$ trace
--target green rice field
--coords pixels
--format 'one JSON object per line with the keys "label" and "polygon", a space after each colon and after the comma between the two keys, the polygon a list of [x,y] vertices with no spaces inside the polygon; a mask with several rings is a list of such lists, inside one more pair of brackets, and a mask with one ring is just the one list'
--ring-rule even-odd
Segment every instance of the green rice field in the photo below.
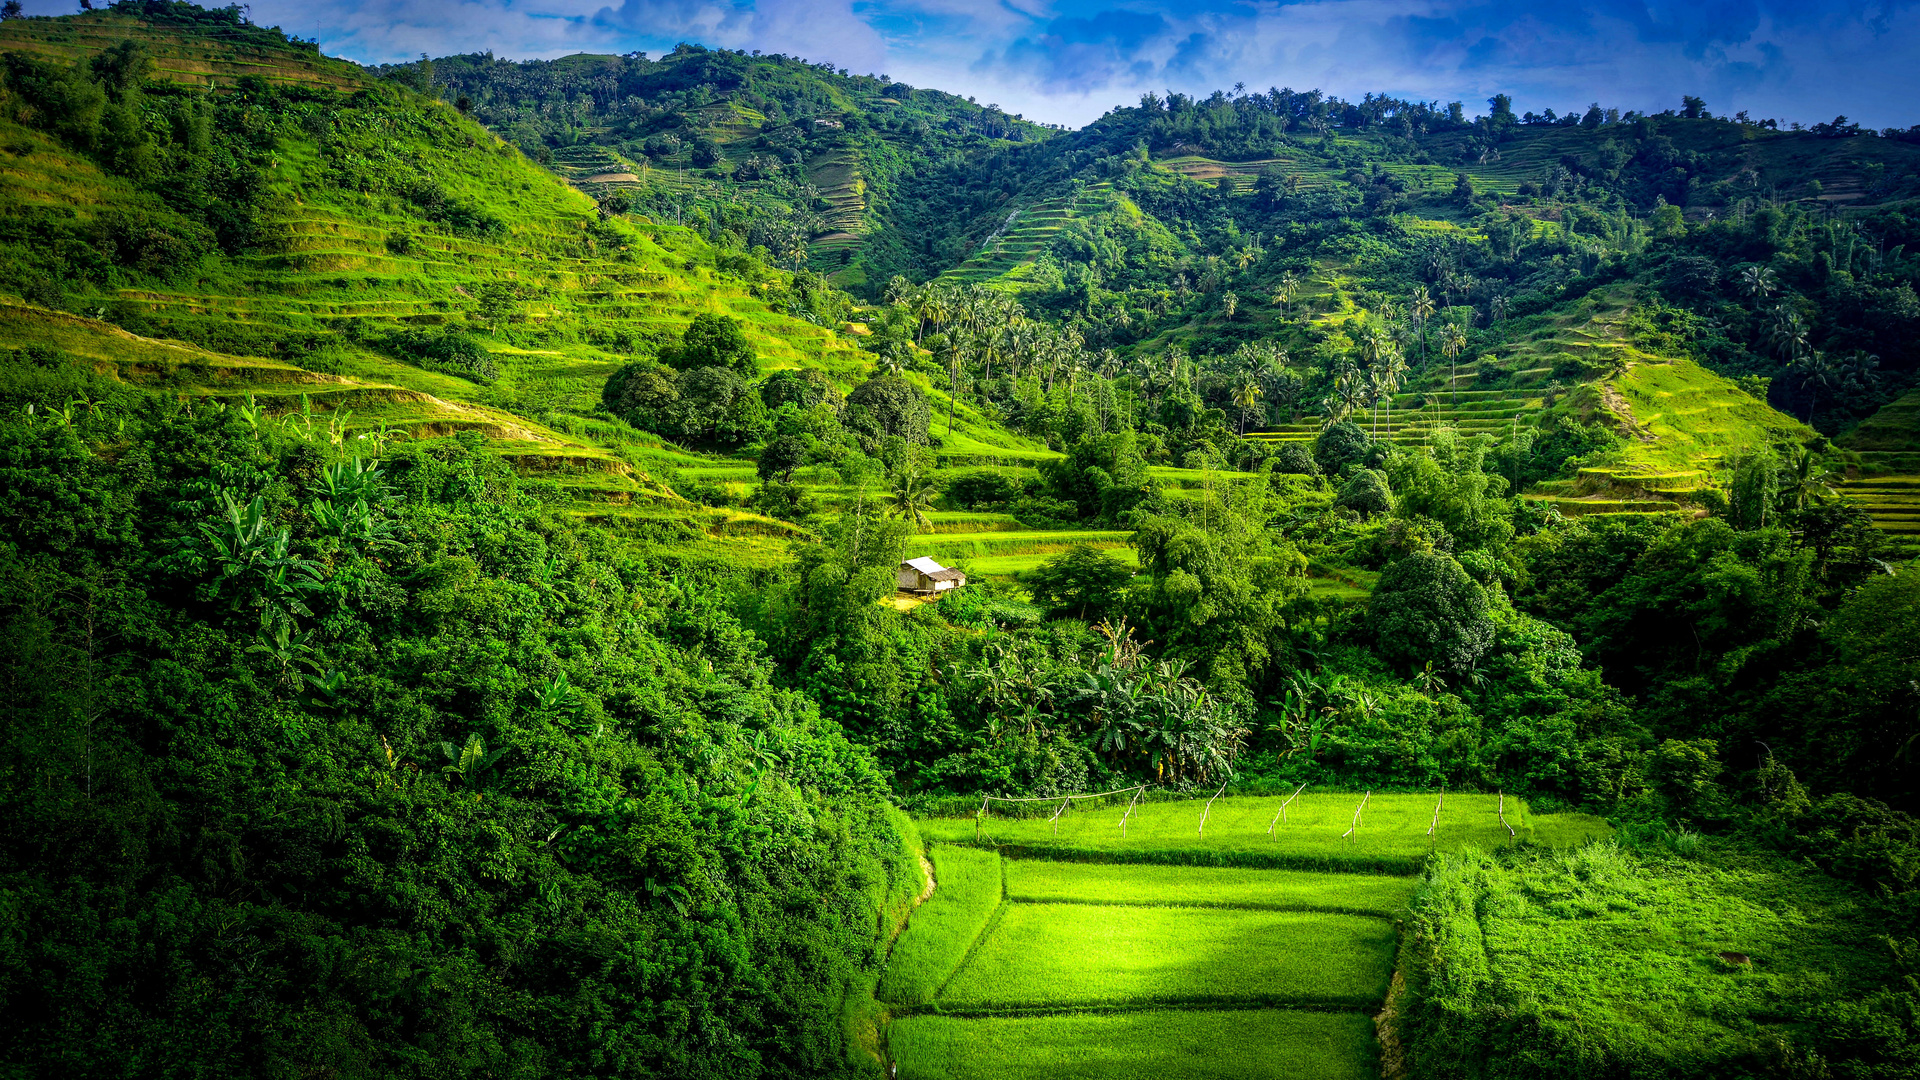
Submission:
{"label": "green rice field", "polygon": [[1379,875],[1323,874],[1288,870],[1174,866],[1150,864],[1124,865],[1017,860],[1007,863],[1007,897],[1014,902],[1230,907],[1285,911],[1315,911],[1392,916],[1404,907],[1414,885],[1411,878]]}
{"label": "green rice field", "polygon": [[1364,1008],[1384,999],[1392,968],[1395,932],[1390,921],[1376,917],[1254,910],[1014,903],[939,999],[943,1011],[985,1011],[1175,1003],[1204,1004],[1260,1003]]}
{"label": "green rice field", "polygon": [[1256,1009],[1204,1011],[1145,1010],[1120,1013],[997,1017],[966,1019],[935,1015],[912,1016],[894,1022],[889,1032],[889,1049],[899,1065],[899,1080],[1141,1080],[1369,1080],[1379,1075],[1372,1020],[1365,1013]]}
{"label": "green rice field", "polygon": [[1086,808],[1075,806],[1050,823],[1045,816],[1013,818],[991,809],[985,817],[933,819],[922,823],[922,834],[933,840],[1001,845],[1031,856],[1123,862],[1188,862],[1219,865],[1329,867],[1413,874],[1428,853],[1468,846],[1493,847],[1523,839],[1561,847],[1608,833],[1604,822],[1586,815],[1534,815],[1521,799],[1478,794],[1424,794],[1368,794],[1307,789],[1280,812],[1286,796],[1235,796],[1219,798],[1207,812],[1205,799],[1139,803],[1127,816],[1124,802],[1102,802]]}
{"label": "green rice field", "polygon": [[934,894],[913,913],[905,930],[897,939],[875,995],[881,1000],[906,1007],[929,1003],[962,961],[1002,902],[1002,859],[990,851],[941,844],[931,854],[937,885]]}

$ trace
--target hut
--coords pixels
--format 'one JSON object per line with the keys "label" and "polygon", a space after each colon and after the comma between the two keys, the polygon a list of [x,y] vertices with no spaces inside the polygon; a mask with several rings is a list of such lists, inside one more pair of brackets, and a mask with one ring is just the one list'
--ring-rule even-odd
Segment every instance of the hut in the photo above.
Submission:
{"label": "hut", "polygon": [[933,595],[966,585],[966,577],[961,571],[945,568],[930,557],[921,557],[900,562],[898,570],[898,589],[920,595]]}

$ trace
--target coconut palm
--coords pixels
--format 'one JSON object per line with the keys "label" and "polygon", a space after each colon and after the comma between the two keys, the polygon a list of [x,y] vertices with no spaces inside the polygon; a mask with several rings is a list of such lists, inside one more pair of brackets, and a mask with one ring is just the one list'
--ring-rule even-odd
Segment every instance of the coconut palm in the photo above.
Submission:
{"label": "coconut palm", "polygon": [[1756,308],[1776,289],[1777,280],[1772,270],[1758,264],[1753,264],[1741,271],[1737,278],[1738,287],[1754,302]]}
{"label": "coconut palm", "polygon": [[890,498],[896,515],[910,522],[917,533],[923,526],[928,533],[933,531],[928,513],[937,490],[915,467],[902,468],[893,478]]}
{"label": "coconut palm", "polygon": [[1448,324],[1441,333],[1441,347],[1443,354],[1449,359],[1451,371],[1449,383],[1451,404],[1457,406],[1457,358],[1467,345],[1465,332],[1456,324]]}
{"label": "coconut palm", "polygon": [[1426,285],[1418,285],[1414,290],[1408,308],[1409,314],[1419,329],[1422,358],[1425,361],[1426,327],[1427,323],[1436,310],[1436,306]]}
{"label": "coconut palm", "polygon": [[1246,417],[1248,412],[1258,404],[1264,392],[1257,378],[1251,372],[1242,376],[1242,381],[1233,396],[1233,401],[1241,409],[1240,434],[1244,436],[1246,428]]}

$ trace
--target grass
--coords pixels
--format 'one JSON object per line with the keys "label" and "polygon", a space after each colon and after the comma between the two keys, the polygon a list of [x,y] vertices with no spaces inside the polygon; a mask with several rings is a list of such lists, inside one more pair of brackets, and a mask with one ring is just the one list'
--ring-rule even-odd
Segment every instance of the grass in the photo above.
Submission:
{"label": "grass", "polygon": [[[990,817],[979,823],[980,840],[1035,857],[1094,858],[1111,862],[1154,862],[1260,867],[1338,868],[1408,874],[1416,872],[1429,852],[1458,850],[1470,845],[1491,849],[1523,839],[1553,845],[1573,844],[1609,832],[1603,822],[1586,815],[1534,815],[1519,798],[1505,798],[1505,817],[1517,835],[1511,837],[1500,821],[1496,795],[1448,794],[1433,836],[1426,835],[1437,802],[1437,794],[1373,794],[1352,837],[1346,835],[1363,794],[1308,789],[1287,808],[1286,821],[1266,831],[1285,800],[1282,796],[1229,796],[1214,802],[1203,833],[1198,828],[1205,799],[1144,802],[1133,810],[1124,837],[1119,829],[1120,807],[1070,811],[1053,824],[1043,818]],[[932,840],[975,843],[976,820],[966,818],[923,820],[921,832]]]}
{"label": "grass", "polygon": [[1009,905],[991,933],[938,997],[944,1012],[1158,1004],[1245,1003],[1364,1007],[1383,1001],[1392,969],[1395,934],[1392,922],[1374,917],[1309,913],[1138,906],[1022,903]]}
{"label": "grass", "polygon": [[1373,1023],[1365,1014],[1252,1009],[1224,1011],[1139,1011],[1120,1014],[999,1017],[969,1019],[924,1015],[899,1019],[889,1028],[888,1048],[898,1064],[900,1080],[1140,1080],[1277,1080],[1310,1076],[1322,1080],[1371,1080],[1379,1075]]}
{"label": "grass", "polygon": [[1002,862],[996,853],[942,844],[929,853],[935,869],[936,888],[931,897],[914,911],[904,932],[897,939],[875,995],[881,1000],[906,1007],[931,1002],[948,978],[956,971],[1002,902]]}
{"label": "grass", "polygon": [[1015,859],[1007,864],[1007,896],[1014,902],[1156,905],[1329,912],[1391,916],[1403,908],[1414,885],[1408,878],[1372,875],[1322,874],[1288,870],[1148,865],[1108,865]]}
{"label": "grass", "polygon": [[[1414,904],[1415,956],[1428,958],[1408,973],[1421,1004],[1418,1073],[1448,1074],[1448,1061],[1471,1062],[1500,1047],[1516,1047],[1501,1075],[1516,1077],[1579,1075],[1720,1075],[1735,1065],[1778,1057],[1772,1041],[1827,1003],[1858,998],[1890,973],[1892,954],[1881,942],[1875,900],[1857,889],[1733,841],[1710,841],[1692,856],[1638,854],[1608,842],[1566,851],[1471,852],[1445,858]],[[1747,962],[1729,962],[1720,953],[1741,954]]]}

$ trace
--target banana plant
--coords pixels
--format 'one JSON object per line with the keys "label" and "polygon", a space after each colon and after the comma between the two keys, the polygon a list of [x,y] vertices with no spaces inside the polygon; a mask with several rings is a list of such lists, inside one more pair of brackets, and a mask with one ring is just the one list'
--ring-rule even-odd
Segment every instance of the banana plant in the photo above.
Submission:
{"label": "banana plant", "polygon": [[464,745],[457,749],[452,742],[442,742],[441,748],[450,763],[441,767],[441,772],[474,792],[476,800],[482,796],[485,776],[506,752],[508,747],[488,752],[483,737],[477,733],[470,733]]}

